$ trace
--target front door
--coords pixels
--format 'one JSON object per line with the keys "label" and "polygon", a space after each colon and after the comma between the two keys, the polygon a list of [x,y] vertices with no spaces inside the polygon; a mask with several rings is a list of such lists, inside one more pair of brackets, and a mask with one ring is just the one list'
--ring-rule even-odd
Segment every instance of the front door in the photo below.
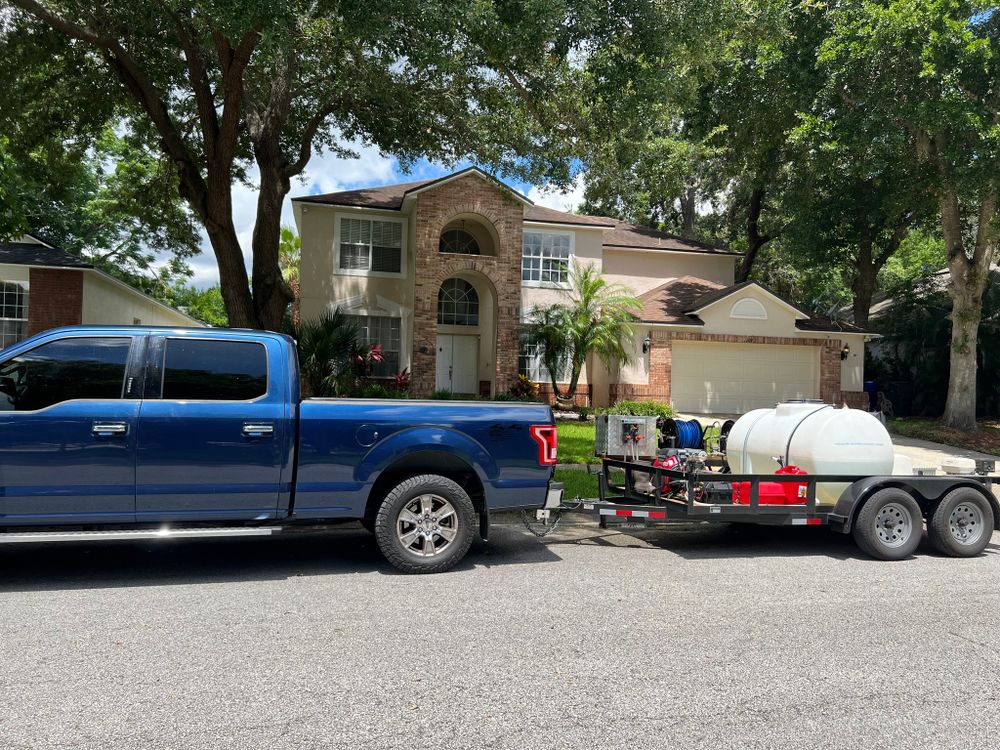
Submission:
{"label": "front door", "polygon": [[[231,340],[205,333],[206,337],[151,335],[147,360],[146,395],[140,412],[137,463],[136,513],[139,521],[242,520],[266,520],[276,515],[283,470],[288,464],[292,436],[286,393],[279,377],[285,364],[274,341]],[[275,363],[269,379],[268,359]]]}
{"label": "front door", "polygon": [[436,367],[436,389],[461,394],[478,394],[478,359],[479,337],[475,335],[461,335],[439,334]]}
{"label": "front door", "polygon": [[129,523],[135,520],[135,457],[139,403],[136,378],[126,376],[133,336],[92,336],[59,337],[0,361],[0,525]]}

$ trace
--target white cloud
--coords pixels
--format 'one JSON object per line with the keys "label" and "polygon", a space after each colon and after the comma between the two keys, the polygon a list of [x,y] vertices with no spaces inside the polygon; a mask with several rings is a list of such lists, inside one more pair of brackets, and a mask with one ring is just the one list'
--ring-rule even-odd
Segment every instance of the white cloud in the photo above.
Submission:
{"label": "white cloud", "polygon": [[527,197],[535,203],[539,205],[561,211],[573,212],[583,203],[585,186],[584,173],[580,172],[576,177],[572,186],[565,191],[552,187],[544,186],[534,186],[527,192]]}

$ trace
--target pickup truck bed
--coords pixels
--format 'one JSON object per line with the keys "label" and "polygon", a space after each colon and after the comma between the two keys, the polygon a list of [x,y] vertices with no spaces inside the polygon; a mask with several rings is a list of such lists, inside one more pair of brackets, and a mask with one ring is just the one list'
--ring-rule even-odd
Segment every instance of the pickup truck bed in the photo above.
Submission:
{"label": "pickup truck bed", "polygon": [[163,530],[225,526],[225,531],[357,520],[376,533],[381,550],[398,567],[409,572],[433,572],[450,568],[464,555],[477,528],[485,538],[490,510],[542,508],[558,487],[551,484],[556,446],[551,408],[542,404],[402,400],[301,399],[295,342],[280,334],[246,330],[133,327],[74,327],[50,330],[0,351],[0,534],[47,530],[89,529],[146,532],[153,527]]}

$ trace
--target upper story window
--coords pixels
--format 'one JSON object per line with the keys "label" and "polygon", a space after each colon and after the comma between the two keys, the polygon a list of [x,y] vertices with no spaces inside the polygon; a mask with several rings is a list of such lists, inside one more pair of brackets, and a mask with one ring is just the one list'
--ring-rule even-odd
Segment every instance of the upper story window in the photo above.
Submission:
{"label": "upper story window", "polygon": [[0,281],[0,350],[24,339],[27,335],[28,313],[28,283]]}
{"label": "upper story window", "polygon": [[547,282],[565,284],[569,282],[569,269],[572,241],[572,236],[568,234],[549,232],[525,231],[523,235],[522,281],[533,282]]}
{"label": "upper story window", "polygon": [[267,358],[264,346],[256,342],[198,339],[168,339],[166,343],[161,398],[175,400],[241,401],[253,400],[267,393]]}
{"label": "upper story window", "polygon": [[454,325],[475,326],[479,324],[479,296],[475,289],[469,282],[459,278],[452,278],[445,281],[439,289],[438,300],[438,312],[437,323],[444,325]]}
{"label": "upper story window", "polygon": [[439,251],[443,253],[454,253],[474,255],[480,255],[481,253],[478,242],[472,234],[462,229],[451,229],[442,233],[439,245]]}
{"label": "upper story window", "polygon": [[339,225],[339,269],[345,271],[402,274],[402,222],[396,221],[341,217]]}
{"label": "upper story window", "polygon": [[77,337],[51,341],[0,364],[0,411],[35,411],[66,401],[83,399],[92,400],[116,400],[122,398],[124,380],[131,342],[131,337]]}

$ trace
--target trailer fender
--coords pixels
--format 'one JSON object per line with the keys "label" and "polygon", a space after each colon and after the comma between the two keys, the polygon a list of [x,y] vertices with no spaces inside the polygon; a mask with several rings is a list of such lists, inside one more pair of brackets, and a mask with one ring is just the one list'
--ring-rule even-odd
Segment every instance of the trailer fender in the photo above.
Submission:
{"label": "trailer fender", "polygon": [[846,488],[838,500],[830,517],[830,528],[846,534],[851,532],[854,521],[861,507],[868,498],[878,490],[889,487],[902,489],[912,495],[925,510],[936,503],[948,492],[961,487],[968,487],[980,493],[990,502],[994,515],[994,529],[1000,529],[1000,502],[984,483],[970,478],[942,476],[875,476],[858,480]]}

